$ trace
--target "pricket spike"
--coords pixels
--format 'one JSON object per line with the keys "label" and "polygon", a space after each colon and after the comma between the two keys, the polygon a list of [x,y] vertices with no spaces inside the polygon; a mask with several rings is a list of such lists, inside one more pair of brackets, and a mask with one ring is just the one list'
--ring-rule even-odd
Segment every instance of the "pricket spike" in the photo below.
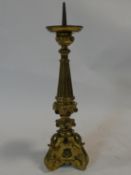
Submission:
{"label": "pricket spike", "polygon": [[77,103],[73,100],[75,100],[73,93],[71,77],[69,61],[68,54],[71,52],[68,48],[69,45],[73,43],[74,39],[72,35],[73,32],[79,32],[82,28],[82,26],[68,25],[67,26],[66,11],[66,5],[64,1],[63,5],[63,9],[62,24],[63,25],[49,26],[46,28],[51,32],[55,32],[56,34],[56,40],[61,47],[59,51],[60,55],[61,55],[59,76],[57,92],[56,100],[53,105],[53,110],[54,108],[55,113],[60,115],[60,119],[56,119],[56,125],[60,129],[52,136],[51,141],[49,145],[49,149],[44,159],[45,164],[49,170],[54,170],[62,166],[63,165],[71,165],[76,168],[79,169],[84,170],[86,167],[88,163],[89,159],[87,154],[84,148],[84,144],[82,141],[81,136],[72,129],[73,126],[75,126],[75,120],[70,117],[72,113],[77,112]]}
{"label": "pricket spike", "polygon": [[63,2],[63,12],[62,21],[62,25],[65,26],[67,25],[67,21],[66,10],[66,4],[67,3]]}

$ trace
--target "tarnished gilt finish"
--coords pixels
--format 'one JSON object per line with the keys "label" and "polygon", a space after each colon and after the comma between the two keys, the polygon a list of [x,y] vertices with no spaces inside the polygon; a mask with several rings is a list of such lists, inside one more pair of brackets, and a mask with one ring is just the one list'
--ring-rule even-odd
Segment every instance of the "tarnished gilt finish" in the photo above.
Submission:
{"label": "tarnished gilt finish", "polygon": [[69,45],[73,43],[74,39],[72,35],[73,32],[77,32],[81,30],[83,26],[77,26],[67,25],[66,22],[66,14],[65,3],[63,3],[63,16],[62,25],[60,26],[48,26],[47,29],[51,32],[56,32],[56,40],[61,47],[59,51],[60,55],[61,53],[60,66],[59,79],[57,93],[56,100],[53,105],[53,110],[54,108],[55,113],[60,115],[60,119],[56,120],[56,125],[60,129],[53,135],[51,139],[51,143],[49,145],[49,149],[44,159],[45,164],[49,170],[54,170],[64,165],[71,165],[76,168],[79,169],[84,170],[86,167],[89,161],[88,156],[83,146],[84,144],[79,134],[75,132],[72,128],[75,124],[75,120],[70,118],[70,117],[72,113],[77,112],[77,104],[74,100],[75,98],[73,94],[72,84],[70,70],[68,55],[70,51],[68,48]]}

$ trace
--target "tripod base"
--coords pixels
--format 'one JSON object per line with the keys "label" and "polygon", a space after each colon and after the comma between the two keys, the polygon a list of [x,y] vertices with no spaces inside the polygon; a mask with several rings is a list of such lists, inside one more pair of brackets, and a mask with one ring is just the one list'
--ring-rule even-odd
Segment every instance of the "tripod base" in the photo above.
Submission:
{"label": "tripod base", "polygon": [[84,143],[82,143],[81,138],[79,134],[74,132],[73,129],[67,130],[62,131],[61,129],[57,131],[57,133],[52,136],[51,140],[51,144],[49,145],[49,149],[44,159],[44,162],[48,169],[50,170],[54,170],[64,165],[71,165],[76,168],[82,170],[84,170],[86,167],[88,163],[89,159],[87,154],[83,146]]}

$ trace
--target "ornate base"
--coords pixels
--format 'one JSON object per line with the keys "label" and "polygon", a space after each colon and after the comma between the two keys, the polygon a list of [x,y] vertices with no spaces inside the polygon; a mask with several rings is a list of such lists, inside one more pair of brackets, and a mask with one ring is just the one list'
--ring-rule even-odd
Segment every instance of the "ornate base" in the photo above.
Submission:
{"label": "ornate base", "polygon": [[79,134],[74,132],[73,129],[67,130],[62,131],[61,129],[59,130],[58,130],[56,134],[53,135],[51,139],[51,144],[48,146],[50,147],[47,154],[46,155],[44,160],[45,164],[49,170],[54,170],[64,165],[71,165],[76,168],[82,170],[84,170],[86,167],[88,163],[89,159],[87,154],[83,146],[84,143],[82,143],[81,138]]}

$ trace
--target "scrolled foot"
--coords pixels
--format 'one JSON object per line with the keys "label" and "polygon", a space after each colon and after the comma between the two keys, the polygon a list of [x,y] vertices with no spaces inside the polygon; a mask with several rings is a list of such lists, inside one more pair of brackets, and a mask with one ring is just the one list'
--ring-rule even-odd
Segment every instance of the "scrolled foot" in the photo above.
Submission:
{"label": "scrolled foot", "polygon": [[89,161],[88,155],[87,154],[85,150],[84,149],[82,141],[81,143],[81,138],[79,134],[75,133],[71,133],[71,135],[67,137],[67,135],[63,135],[61,136],[58,134],[54,134],[51,140],[51,144],[48,146],[50,147],[47,154],[46,155],[44,159],[44,162],[48,169],[52,171],[55,170],[64,165],[71,165],[75,168],[82,170],[85,170],[87,165]]}

